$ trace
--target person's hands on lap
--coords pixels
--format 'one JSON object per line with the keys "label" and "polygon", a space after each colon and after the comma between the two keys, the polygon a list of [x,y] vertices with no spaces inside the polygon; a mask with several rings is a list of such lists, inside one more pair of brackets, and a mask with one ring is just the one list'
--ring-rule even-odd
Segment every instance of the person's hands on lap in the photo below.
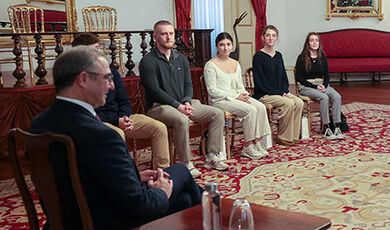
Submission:
{"label": "person's hands on lap", "polygon": [[325,86],[321,84],[317,86],[317,89],[321,91],[321,92],[325,92],[326,90]]}
{"label": "person's hands on lap", "polygon": [[236,99],[250,104],[249,97],[249,95],[245,93],[241,93]]}
{"label": "person's hands on lap", "polygon": [[193,113],[191,113],[195,110],[194,109],[189,102],[185,102],[184,106],[185,104],[186,113],[187,111],[187,116],[193,116]]}
{"label": "person's hands on lap", "polygon": [[168,198],[170,198],[172,191],[173,185],[173,181],[166,176],[168,174],[164,172],[163,171],[163,170],[159,168],[155,171],[157,171],[157,174],[156,179],[152,180],[148,180],[147,183],[149,188],[159,188],[163,190],[166,194]]}
{"label": "person's hands on lap", "polygon": [[133,129],[134,123],[134,121],[128,117],[126,116],[122,116],[124,117],[119,118],[118,125],[118,127],[125,131],[128,130],[129,130]]}
{"label": "person's hands on lap", "polygon": [[[153,170],[147,169],[148,170],[141,171],[140,174],[140,179],[142,182],[146,182],[150,180],[156,180],[157,178],[157,170]],[[167,172],[163,171],[163,174],[164,178],[169,178],[169,174]]]}
{"label": "person's hands on lap", "polygon": [[192,113],[194,109],[193,108],[190,104],[191,103],[186,102],[185,104],[180,104],[178,108],[177,109],[182,113],[189,117],[194,115],[192,114],[194,113]]}

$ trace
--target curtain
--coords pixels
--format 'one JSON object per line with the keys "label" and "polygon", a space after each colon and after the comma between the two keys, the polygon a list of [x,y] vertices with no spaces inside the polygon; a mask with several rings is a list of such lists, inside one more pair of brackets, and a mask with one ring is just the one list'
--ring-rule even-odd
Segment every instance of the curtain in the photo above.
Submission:
{"label": "curtain", "polygon": [[212,57],[216,56],[217,50],[214,42],[217,35],[225,30],[224,25],[224,13],[223,0],[194,0],[194,11],[195,25],[195,29],[215,29],[211,33],[210,40],[211,38],[211,49]]}
{"label": "curtain", "polygon": [[252,6],[253,6],[256,17],[256,31],[255,35],[256,45],[256,51],[260,50],[262,47],[262,32],[263,28],[267,25],[266,16],[266,0],[251,0]]}
{"label": "curtain", "polygon": [[[191,12],[191,0],[175,0],[176,15],[177,27],[179,29],[191,29],[191,16],[190,18]],[[186,33],[183,33],[183,39],[186,44],[187,44],[187,39],[188,37]]]}

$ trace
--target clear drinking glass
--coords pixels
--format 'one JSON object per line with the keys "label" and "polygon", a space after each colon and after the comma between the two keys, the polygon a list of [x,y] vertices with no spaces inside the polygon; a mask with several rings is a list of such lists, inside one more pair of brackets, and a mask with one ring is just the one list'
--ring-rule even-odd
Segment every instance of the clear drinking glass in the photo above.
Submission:
{"label": "clear drinking glass", "polygon": [[253,215],[250,206],[249,202],[245,199],[238,199],[234,201],[229,221],[229,230],[254,230],[254,224]]}

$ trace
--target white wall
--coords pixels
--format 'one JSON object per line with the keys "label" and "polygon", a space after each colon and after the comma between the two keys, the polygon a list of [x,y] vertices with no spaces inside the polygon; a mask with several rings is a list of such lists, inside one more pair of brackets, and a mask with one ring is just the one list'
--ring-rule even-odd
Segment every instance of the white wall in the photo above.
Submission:
{"label": "white wall", "polygon": [[154,23],[160,20],[167,20],[173,22],[174,17],[173,12],[173,0],[114,0],[110,1],[104,0],[76,0],[76,4],[78,19],[79,31],[84,31],[84,26],[82,16],[82,8],[89,6],[96,6],[98,5],[109,6],[117,9],[118,21],[118,30],[137,30],[152,29]]}
{"label": "white wall", "polygon": [[376,18],[367,17],[353,20],[349,18],[333,17],[328,21],[325,18],[326,11],[327,7],[326,0],[301,0],[297,1],[287,0],[273,0],[271,1],[267,1],[267,23],[275,25],[280,31],[280,41],[276,48],[278,50],[283,54],[286,67],[287,66],[294,66],[297,58],[302,49],[305,37],[308,33],[313,31],[318,32],[322,32],[340,29],[351,28],[368,28],[386,31],[390,31],[390,0],[382,0],[382,9],[384,14],[384,18],[381,22]]}

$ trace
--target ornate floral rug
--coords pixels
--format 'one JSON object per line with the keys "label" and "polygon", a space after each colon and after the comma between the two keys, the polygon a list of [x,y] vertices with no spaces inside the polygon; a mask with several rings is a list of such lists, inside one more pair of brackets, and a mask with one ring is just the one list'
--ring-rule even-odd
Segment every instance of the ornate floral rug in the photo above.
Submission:
{"label": "ornate floral rug", "polygon": [[[202,176],[195,181],[202,185],[208,181],[216,181],[220,183],[219,189],[225,197],[235,198],[244,197],[252,202],[288,210],[308,213],[329,218],[333,223],[332,229],[390,229],[390,145],[390,106],[360,103],[352,103],[343,106],[342,110],[347,117],[347,121],[350,126],[350,131],[346,133],[346,138],[341,141],[328,141],[320,136],[319,119],[312,121],[312,134],[311,139],[302,141],[299,145],[291,147],[276,145],[269,149],[270,156],[264,159],[252,160],[240,156],[242,145],[242,138],[237,138],[232,154],[232,159],[226,162],[231,166],[228,171],[222,172],[201,168]],[[0,181],[0,229],[28,229],[28,222],[23,204],[15,183],[13,179]],[[194,147],[193,154],[195,165],[201,167],[203,160],[199,154],[198,147]],[[141,160],[141,168],[149,167],[150,154],[147,149]],[[39,207],[40,221],[44,222],[44,217]],[[28,183],[32,187],[31,181],[27,175]]]}

